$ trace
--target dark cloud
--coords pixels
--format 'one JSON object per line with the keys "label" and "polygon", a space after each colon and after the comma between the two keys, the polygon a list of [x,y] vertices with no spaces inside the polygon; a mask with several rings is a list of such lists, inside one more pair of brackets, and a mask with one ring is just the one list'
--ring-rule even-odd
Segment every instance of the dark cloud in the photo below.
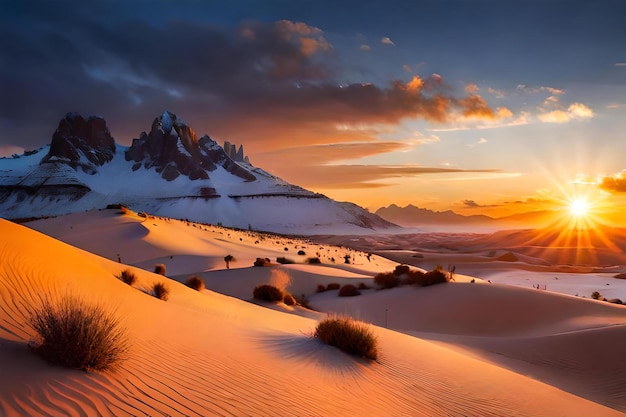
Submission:
{"label": "dark cloud", "polygon": [[475,200],[463,200],[463,204],[465,208],[490,208],[499,207],[499,205],[495,204],[489,205],[485,205],[477,203]]}
{"label": "dark cloud", "polygon": [[146,7],[143,19],[133,18],[127,9],[140,7],[139,2],[67,2],[61,7],[53,2],[34,2],[39,7],[20,6],[19,2],[7,1],[0,10],[3,25],[0,31],[0,88],[2,95],[0,106],[0,144],[32,148],[47,142],[60,118],[69,110],[105,116],[113,134],[120,143],[126,144],[149,126],[153,118],[166,108],[178,114],[200,134],[207,132],[218,139],[244,142],[252,151],[294,145],[362,140],[363,134],[336,130],[337,123],[396,123],[405,118],[418,118],[444,123],[453,114],[485,118],[497,117],[480,96],[456,97],[445,91],[441,77],[436,76],[423,80],[417,76],[408,83],[392,80],[386,85],[359,83],[340,86],[341,58],[325,37],[323,30],[301,22],[284,21],[270,22],[247,21],[227,26],[218,26],[179,16],[160,16],[150,7]]}

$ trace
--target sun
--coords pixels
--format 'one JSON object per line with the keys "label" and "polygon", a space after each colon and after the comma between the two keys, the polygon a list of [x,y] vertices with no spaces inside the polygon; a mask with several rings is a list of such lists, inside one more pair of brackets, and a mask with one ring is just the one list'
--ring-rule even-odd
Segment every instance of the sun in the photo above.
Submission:
{"label": "sun", "polygon": [[590,213],[591,205],[587,199],[582,197],[578,197],[570,201],[569,205],[569,209],[572,215],[576,217],[585,217]]}

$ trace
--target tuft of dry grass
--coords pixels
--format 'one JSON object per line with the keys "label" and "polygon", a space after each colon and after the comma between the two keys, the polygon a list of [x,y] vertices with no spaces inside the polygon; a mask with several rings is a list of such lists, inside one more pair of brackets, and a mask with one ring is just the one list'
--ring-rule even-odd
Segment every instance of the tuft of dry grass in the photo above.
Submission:
{"label": "tuft of dry grass", "polygon": [[30,322],[40,339],[33,345],[32,349],[49,363],[87,371],[104,371],[116,368],[126,357],[129,347],[128,337],[126,329],[120,325],[119,319],[115,316],[115,312],[105,307],[101,304],[90,304],[76,296],[66,295],[55,301],[48,299],[43,299],[40,305],[32,309],[30,316]]}
{"label": "tuft of dry grass", "polygon": [[169,288],[166,283],[162,282],[158,282],[153,285],[152,293],[155,297],[164,301],[167,301],[169,297]]}
{"label": "tuft of dry grass", "polygon": [[133,271],[129,269],[124,269],[121,273],[119,278],[125,283],[131,286],[135,284],[137,280],[137,276],[136,275]]}
{"label": "tuft of dry grass", "polygon": [[360,292],[355,285],[349,284],[345,284],[347,285],[342,286],[338,294],[339,297],[344,297],[357,296],[361,294]]}
{"label": "tuft of dry grass", "polygon": [[349,354],[369,359],[376,360],[378,356],[378,351],[377,340],[367,324],[348,317],[339,316],[326,318],[318,323],[314,335],[328,345],[336,347]]}
{"label": "tuft of dry grass", "polygon": [[329,283],[326,288],[326,291],[335,290],[339,290],[340,288],[340,284],[336,283]]}
{"label": "tuft of dry grass", "polygon": [[165,275],[166,273],[166,266],[163,264],[156,264],[155,266],[154,273],[162,275]]}
{"label": "tuft of dry grass", "polygon": [[273,285],[263,284],[255,287],[253,291],[253,298],[266,301],[274,302],[278,302],[283,301],[284,295],[283,291]]}
{"label": "tuft of dry grass", "polygon": [[203,279],[195,275],[190,277],[186,280],[185,285],[189,287],[198,291],[202,291],[205,287],[205,283]]}
{"label": "tuft of dry grass", "polygon": [[288,293],[285,293],[283,297],[283,303],[289,306],[293,306],[297,304],[297,302],[295,298],[292,294]]}

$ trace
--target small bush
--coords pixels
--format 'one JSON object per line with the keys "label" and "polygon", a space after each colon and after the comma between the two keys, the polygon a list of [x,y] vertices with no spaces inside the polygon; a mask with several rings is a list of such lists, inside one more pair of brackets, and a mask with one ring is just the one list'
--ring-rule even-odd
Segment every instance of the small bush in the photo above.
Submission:
{"label": "small bush", "polygon": [[370,286],[362,282],[358,284],[358,289],[361,290],[366,290],[371,288]]}
{"label": "small bush", "polygon": [[166,284],[162,282],[158,282],[153,285],[152,293],[155,297],[164,301],[167,301],[169,297],[169,288]]}
{"label": "small bush", "polygon": [[254,288],[253,293],[253,298],[266,301],[275,302],[279,302],[283,300],[284,296],[283,291],[276,287],[268,284],[262,284],[264,285],[259,285]]}
{"label": "small bush", "polygon": [[351,284],[345,284],[339,291],[339,296],[342,297],[357,296],[361,294],[357,287]]}
{"label": "small bush", "polygon": [[121,273],[119,278],[125,283],[131,286],[136,283],[137,279],[137,277],[133,271],[129,269],[124,269]]}
{"label": "small bush", "polygon": [[289,306],[293,306],[297,304],[297,302],[293,295],[292,295],[289,293],[285,293],[283,297],[283,303]]}
{"label": "small bush", "polygon": [[324,285],[318,284],[316,290],[317,293],[321,293],[326,291],[326,287]]}
{"label": "small bush", "polygon": [[403,265],[397,265],[394,270],[393,274],[399,276],[403,274],[408,274],[410,271],[410,267],[407,265]]}
{"label": "small bush", "polygon": [[277,263],[282,264],[295,264],[295,261],[289,258],[283,257],[277,257],[276,260]]}
{"label": "small bush", "polygon": [[311,257],[307,259],[307,263],[312,264],[321,264],[319,257]]}
{"label": "small bush", "polygon": [[155,266],[154,273],[162,275],[165,275],[166,273],[166,266],[163,264],[156,264]]}
{"label": "small bush", "polygon": [[444,271],[440,269],[436,268],[435,269],[424,274],[423,281],[418,284],[422,286],[427,286],[434,285],[440,283],[445,283],[449,281],[449,275]]}
{"label": "small bush", "polygon": [[256,267],[262,267],[267,265],[270,264],[270,260],[267,258],[256,258],[256,259],[253,264]]}
{"label": "small bush", "polygon": [[596,300],[600,300],[602,297],[602,296],[598,291],[594,291],[591,295],[591,298]]}
{"label": "small bush", "polygon": [[198,291],[202,291],[205,287],[205,283],[203,279],[195,275],[190,277],[186,280],[185,285],[189,287]]}
{"label": "small bush", "polygon": [[374,278],[374,283],[380,287],[384,289],[388,289],[396,287],[400,284],[400,278],[393,273],[378,273]]}
{"label": "small bush", "polygon": [[114,368],[125,358],[129,347],[126,329],[121,326],[118,320],[111,311],[99,304],[89,304],[74,296],[66,296],[55,302],[45,298],[39,307],[35,307],[31,312],[30,322],[41,340],[32,349],[49,363],[87,371],[93,370],[102,371]]}
{"label": "small bush", "polygon": [[366,324],[347,317],[332,317],[320,321],[317,326],[314,335],[326,344],[336,347],[349,354],[374,360],[378,358],[377,340]]}
{"label": "small bush", "polygon": [[336,283],[329,283],[326,288],[327,291],[332,290],[339,290],[340,288],[340,284]]}
{"label": "small bush", "polygon": [[299,255],[304,255],[302,256],[306,255],[306,252],[304,250],[300,250],[296,253]]}
{"label": "small bush", "polygon": [[406,272],[403,282],[404,283],[408,285],[420,285],[424,281],[425,273],[419,270],[410,270],[407,274]]}

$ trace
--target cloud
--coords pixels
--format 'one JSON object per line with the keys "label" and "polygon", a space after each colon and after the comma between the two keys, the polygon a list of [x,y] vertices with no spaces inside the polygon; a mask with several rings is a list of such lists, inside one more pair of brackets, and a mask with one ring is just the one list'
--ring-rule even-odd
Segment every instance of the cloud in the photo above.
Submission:
{"label": "cloud", "polygon": [[413,74],[413,71],[409,65],[405,64],[402,67],[404,70],[410,74]]}
{"label": "cloud", "polygon": [[503,98],[507,95],[506,94],[504,90],[496,89],[489,87],[488,86],[487,90],[489,93],[493,95],[497,98]]}
{"label": "cloud", "polygon": [[487,138],[481,137],[479,140],[473,143],[466,145],[469,147],[473,147],[477,146],[482,145],[488,142]]}
{"label": "cloud", "polygon": [[397,179],[428,174],[455,173],[497,173],[499,170],[466,170],[455,168],[430,167],[411,165],[369,165],[348,163],[365,157],[392,152],[404,151],[410,149],[416,143],[394,142],[359,142],[357,143],[346,143],[295,147],[257,154],[250,156],[254,163],[263,166],[269,161],[278,159],[282,162],[272,171],[276,174],[302,186],[319,189],[375,188],[393,185]]}
{"label": "cloud", "polygon": [[465,88],[465,92],[469,94],[475,94],[479,92],[480,91],[479,87],[475,84],[473,83],[469,83]]}
{"label": "cloud", "polygon": [[619,67],[626,67],[626,62],[617,62],[619,63],[615,63],[614,66]]}
{"label": "cloud", "polygon": [[546,113],[540,114],[537,116],[540,121],[544,123],[565,123],[574,120],[581,120],[593,118],[594,114],[593,110],[581,103],[573,103],[565,110],[554,110]]}
{"label": "cloud", "polygon": [[365,44],[361,44],[359,48],[362,52],[363,51],[367,52],[371,50],[371,47],[369,45]]}
{"label": "cloud", "polygon": [[395,43],[388,37],[382,37],[380,41],[381,43],[390,45],[395,46]]}
{"label": "cloud", "polygon": [[533,94],[541,92],[547,92],[553,95],[561,95],[565,93],[565,91],[561,89],[556,88],[547,86],[531,87],[527,86],[523,84],[519,84],[516,88],[516,90],[521,92]]}
{"label": "cloud", "polygon": [[115,10],[95,13],[79,1],[63,11],[44,2],[42,7],[22,10],[36,26],[10,25],[0,28],[4,39],[10,39],[0,51],[0,61],[12,63],[1,67],[0,129],[3,133],[0,144],[10,144],[28,149],[47,143],[59,121],[68,110],[104,116],[114,137],[120,144],[127,145],[144,130],[148,130],[153,119],[166,109],[177,113],[200,135],[208,132],[215,140],[245,143],[249,154],[289,147],[333,143],[366,142],[375,139],[380,130],[338,129],[338,126],[382,125],[393,126],[405,120],[424,120],[437,123],[447,123],[465,115],[476,121],[497,119],[501,113],[491,109],[482,98],[452,91],[438,73],[423,78],[414,73],[410,80],[390,80],[386,82],[345,84],[342,74],[346,67],[321,28],[299,22],[284,20],[273,22],[246,21],[235,27],[221,27],[191,20],[162,20],[157,24],[126,20],[122,13],[112,21],[108,18]]}
{"label": "cloud", "polygon": [[626,170],[625,170],[613,176],[607,176],[599,178],[598,187],[602,190],[613,193],[626,193]]}
{"label": "cloud", "polygon": [[485,205],[477,203],[475,200],[463,200],[463,204],[465,208],[489,208],[500,207],[497,204]]}

